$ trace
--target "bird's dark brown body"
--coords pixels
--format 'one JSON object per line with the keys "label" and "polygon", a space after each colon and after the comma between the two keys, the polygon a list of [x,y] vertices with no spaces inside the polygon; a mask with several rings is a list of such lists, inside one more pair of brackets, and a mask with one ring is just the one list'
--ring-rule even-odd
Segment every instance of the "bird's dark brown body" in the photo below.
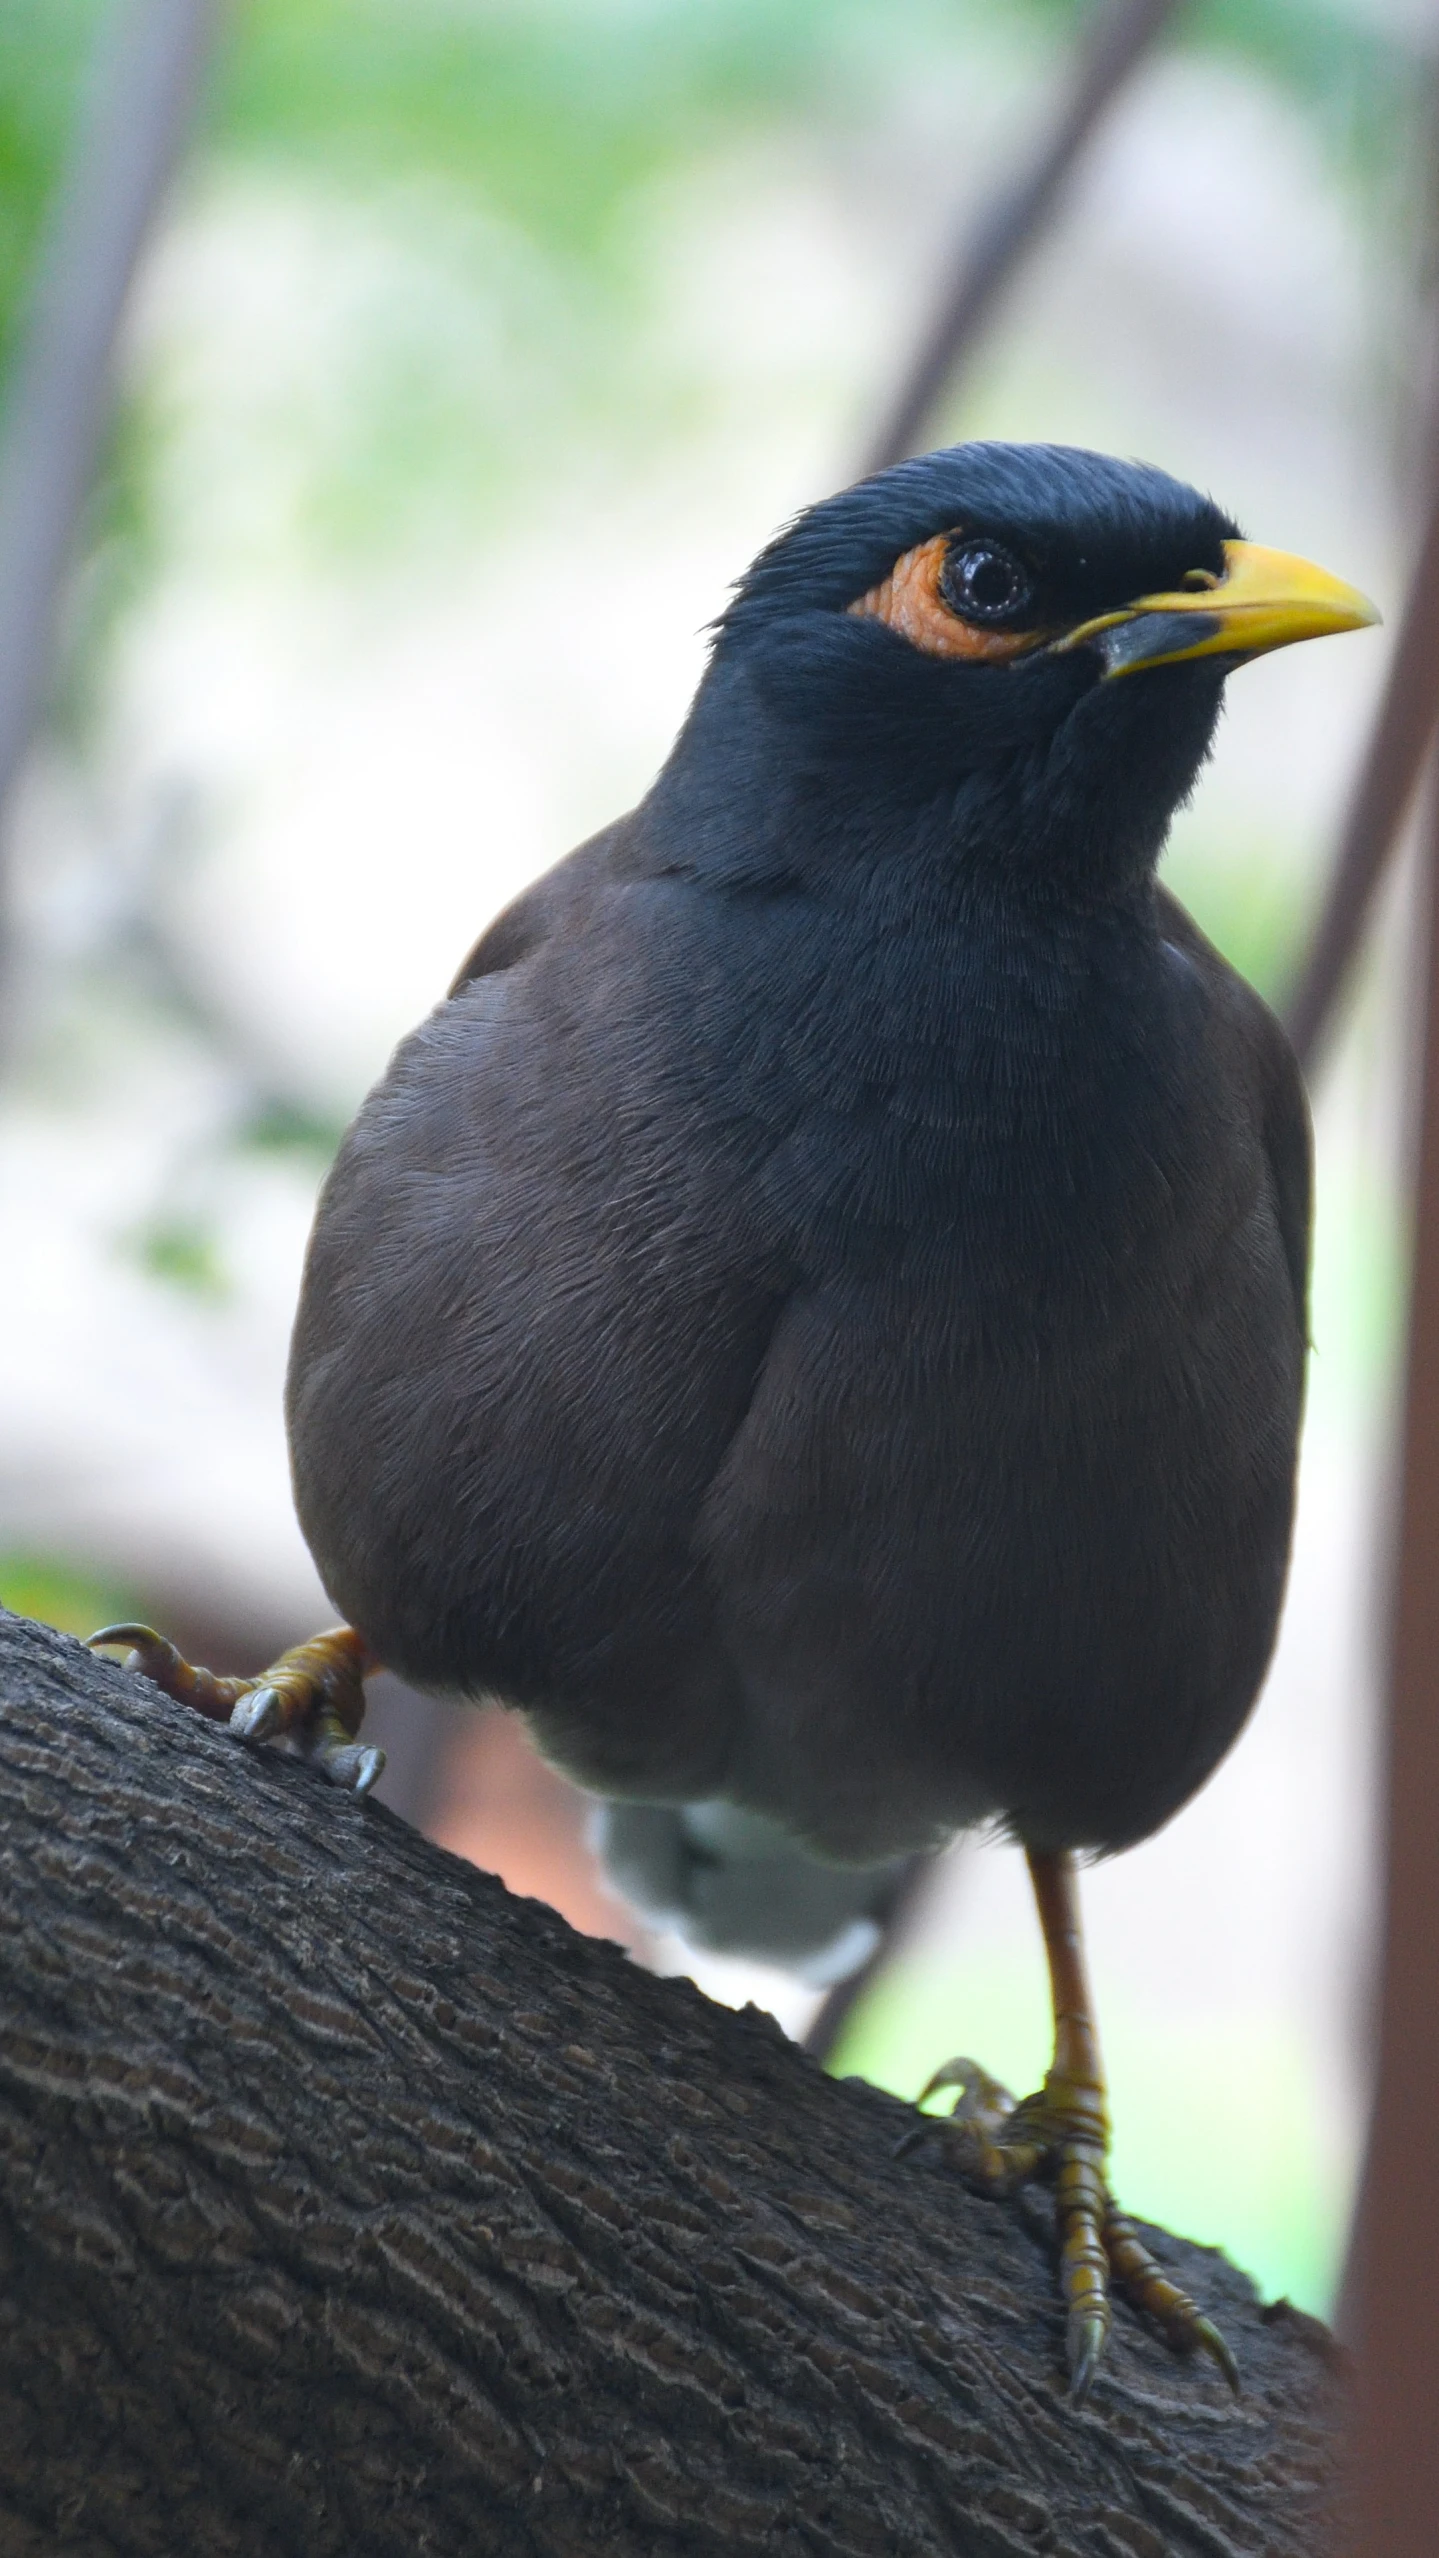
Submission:
{"label": "bird's dark brown body", "polygon": [[784,1960],[818,1985],[845,1977],[873,1945],[902,1853],[994,1819],[1024,1842],[1049,1966],[1055,2042],[1042,2087],[1018,2103],[969,2057],[944,2064],[919,2097],[961,2091],[943,2134],[961,2171],[997,2197],[1050,2181],[1072,2397],[1092,2388],[1119,2296],[1239,2385],[1225,2339],[1158,2263],[1110,2188],[1108,2095],[1080,1928],[1076,1851],[1122,1847],[1157,1827],[1204,1779],[1240,1728],[1272,1650],[1287,1564],[1305,1354],[1311,1144],[1299,1072],[1277,1024],[1155,880],[1168,823],[1207,756],[1227,675],[1247,656],[1377,619],[1366,599],[1309,563],[1247,543],[1214,503],[1154,470],[1064,448],[972,445],[897,466],[797,518],[741,580],[683,732],[641,808],[571,855],[498,920],[362,1109],[320,1199],[294,1338],[287,1410],[300,1520],[345,1624],[293,1648],[256,1678],[217,1677],[138,1624],[101,1630],[166,1690],[255,1743],[288,1735],[337,1783],[367,1791],[384,1755],[358,1738],[372,1669],[523,1708],[549,1754],[601,1794],[609,1871],[640,1907],[704,1945]]}
{"label": "bird's dark brown body", "polygon": [[[289,1411],[300,1512],[330,1594],[381,1657],[419,1685],[495,1695],[525,1709],[545,1751],[599,1792],[675,1801],[722,1796],[769,1814],[827,1856],[871,1859],[997,1815],[1032,1846],[1120,1847],[1155,1828],[1201,1783],[1241,1726],[1269,1659],[1285,1579],[1305,1346],[1309,1131],[1297,1070],[1273,1018],[1151,878],[1169,809],[1204,755],[1226,663],[1213,659],[1100,685],[1071,673],[1041,760],[877,785],[859,747],[796,723],[788,626],[714,671],[666,774],[640,809],[562,863],[486,934],[449,999],[403,1046],[348,1137],[321,1204],[295,1340]],[[918,652],[888,630],[863,633],[877,679],[898,684]],[[1039,685],[1037,667],[943,668],[952,687]]]}
{"label": "bird's dark brown body", "polygon": [[1050,1973],[1055,2052],[1040,2089],[1017,2103],[971,2058],[945,2063],[920,2096],[961,2091],[943,2134],[961,2170],[996,2197],[1051,2182],[1071,2392],[1082,2402],[1100,2365],[1117,2294],[1238,2385],[1234,2356],[1115,2203],[1098,2024],[1083,1957],[1075,1851],[1121,1847],[1155,1829],[1204,1780],[1242,1724],[1270,1656],[1286,1574],[1303,1381],[1310,1183],[1309,1120],[1293,1055],[1266,1009],[1155,882],[1169,818],[1202,769],[1228,673],[1248,655],[1375,620],[1366,600],[1307,562],[1248,543],[1213,503],[1154,470],[1062,448],[973,445],[905,464],[811,509],[762,553],[736,591],[685,728],[642,806],[556,867],[486,932],[445,1003],[402,1047],[344,1143],[319,1206],[293,1344],[288,1415],[299,1513],[328,1588],[349,1619],[246,1680],[195,1669],[149,1627],[105,1628],[158,1683],[254,1743],[288,1734],[338,1783],[368,1789],[383,1755],[358,1739],[371,1669],[523,1708],[547,1752],[601,1794],[609,1871],[644,1910],[703,1945],[782,1959],[819,1984],[846,1976],[874,1942],[902,1853],[996,1818],[1024,1842]]}

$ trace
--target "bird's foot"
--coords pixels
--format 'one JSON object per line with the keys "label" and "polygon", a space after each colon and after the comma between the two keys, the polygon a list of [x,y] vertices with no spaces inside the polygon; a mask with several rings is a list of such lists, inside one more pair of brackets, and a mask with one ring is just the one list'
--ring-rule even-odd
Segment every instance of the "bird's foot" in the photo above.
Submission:
{"label": "bird's foot", "polygon": [[1110,2333],[1112,2290],[1154,2319],[1172,2346],[1184,2352],[1205,2351],[1238,2394],[1238,2367],[1221,2333],[1186,2294],[1169,2280],[1130,2222],[1114,2206],[1107,2182],[1108,2122],[1104,2088],[1098,2081],[1053,2066],[1039,2091],[1018,2102],[976,2062],[962,2057],[937,2070],[917,2101],[921,2109],[942,2088],[959,2088],[959,2099],[949,2117],[925,2116],[898,2144],[900,2155],[937,2136],[969,2182],[993,2196],[1008,2196],[1030,2181],[1047,2181],[1055,2187],[1071,2396],[1077,2405],[1086,2398]]}
{"label": "bird's foot", "polygon": [[360,1634],[341,1626],[293,1647],[256,1678],[224,1677],[184,1660],[174,1645],[145,1625],[119,1624],[104,1627],[87,1639],[91,1648],[126,1647],[128,1668],[138,1670],[171,1697],[213,1720],[226,1721],[239,1738],[252,1745],[284,1737],[315,1762],[330,1781],[364,1795],[384,1769],[384,1751],[356,1740],[364,1714],[364,1677],[378,1666]]}

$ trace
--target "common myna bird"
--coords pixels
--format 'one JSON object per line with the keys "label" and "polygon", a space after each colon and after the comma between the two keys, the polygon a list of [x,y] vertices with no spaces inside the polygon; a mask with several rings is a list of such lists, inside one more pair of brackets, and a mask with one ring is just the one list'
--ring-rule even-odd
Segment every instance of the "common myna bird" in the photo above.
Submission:
{"label": "common myna bird", "polygon": [[[812,508],[762,551],[725,610],[691,714],[647,798],[529,889],[485,932],[439,1008],[401,1047],[343,1144],[320,1201],[294,1337],[287,1410],[298,1514],[345,1625],[249,1683],[211,1680],[138,1629],[107,1629],[165,1684],[257,1738],[297,1731],[336,1778],[364,1786],[378,1762],[356,1739],[367,1670],[521,1709],[544,1752],[588,1789],[635,1807],[612,1830],[621,1867],[752,1865],[831,1875],[796,1940],[827,1939],[874,1896],[876,1866],[997,1821],[1027,1852],[1053,1980],[1056,2051],[1041,2091],[1018,2105],[968,2061],[936,2075],[964,2090],[949,2133],[968,2172],[997,2193],[1038,2175],[1055,2182],[1072,2387],[1087,2390],[1108,2331],[1110,2282],[1233,2374],[1221,2337],[1166,2280],[1108,2196],[1106,2094],[1079,1933],[1075,1860],[1144,1839],[1189,1799],[1236,1737],[1266,1671],[1286,1577],[1305,1360],[1311,1142],[1300,1074],[1276,1022],[1154,876],[1170,820],[1208,756],[1227,674],[1260,651],[1375,620],[1365,599],[1305,562],[1250,545],[1217,505],[1157,470],[1061,447],[970,444],[901,464]],[[715,1907],[710,1941],[782,1937],[783,1890],[770,1913]]]}

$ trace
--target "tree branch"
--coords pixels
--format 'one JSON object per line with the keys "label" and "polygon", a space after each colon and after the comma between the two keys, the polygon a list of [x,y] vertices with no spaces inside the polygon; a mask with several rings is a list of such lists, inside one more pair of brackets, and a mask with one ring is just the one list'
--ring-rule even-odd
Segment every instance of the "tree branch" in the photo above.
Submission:
{"label": "tree branch", "polygon": [[1048,2207],[986,2204],[932,2159],[893,2161],[906,2109],[859,2082],[832,2083],[761,2014],[717,2009],[687,1983],[657,1980],[292,1762],[254,1756],[59,1635],[4,1617],[0,1627],[4,1968],[0,2051],[0,2246],[8,2270],[0,2332],[0,2543],[9,2554],[304,2551],[305,2558],[603,2552],[938,2553],[1057,2558],[1316,2558],[1343,2389],[1322,2329],[1270,2311],[1224,2260],[1158,2236],[1156,2250],[1223,2320],[1246,2374],[1242,2402],[1119,2312],[1111,2359],[1082,2414],[1067,2404]]}

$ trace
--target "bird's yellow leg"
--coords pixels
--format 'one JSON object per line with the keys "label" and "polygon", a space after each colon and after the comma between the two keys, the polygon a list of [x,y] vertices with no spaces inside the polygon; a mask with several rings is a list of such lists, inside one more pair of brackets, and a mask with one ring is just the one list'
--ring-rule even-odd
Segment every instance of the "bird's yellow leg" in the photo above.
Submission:
{"label": "bird's yellow leg", "polygon": [[222,1677],[184,1660],[174,1645],[148,1627],[134,1623],[106,1626],[87,1639],[91,1648],[126,1647],[128,1668],[140,1671],[168,1695],[214,1720],[226,1721],[241,1739],[253,1744],[284,1736],[291,1738],[331,1781],[363,1795],[375,1782],[384,1767],[384,1752],[357,1740],[365,1709],[363,1681],[381,1665],[357,1631],[344,1625],[315,1636],[287,1651],[255,1678]]}
{"label": "bird's yellow leg", "polygon": [[1054,2057],[1041,2089],[1018,2103],[973,2061],[958,2058],[937,2071],[918,2099],[921,2106],[939,2089],[953,2085],[962,2091],[952,2116],[909,2133],[902,2147],[910,2147],[933,2128],[955,2145],[963,2171],[986,2191],[1003,2195],[1040,2176],[1055,2184],[1062,2289],[1066,2305],[1066,2352],[1075,2402],[1086,2397],[1109,2335],[1111,2284],[1154,2319],[1177,2348],[1209,2352],[1237,2390],[1237,2367],[1219,2331],[1163,2273],[1129,2221],[1115,2211],[1108,2187],[1109,2120],[1097,2025],[1084,1956],[1075,1862],[1072,1854],[1028,1852],[1028,1861],[1048,1959],[1054,2014]]}

